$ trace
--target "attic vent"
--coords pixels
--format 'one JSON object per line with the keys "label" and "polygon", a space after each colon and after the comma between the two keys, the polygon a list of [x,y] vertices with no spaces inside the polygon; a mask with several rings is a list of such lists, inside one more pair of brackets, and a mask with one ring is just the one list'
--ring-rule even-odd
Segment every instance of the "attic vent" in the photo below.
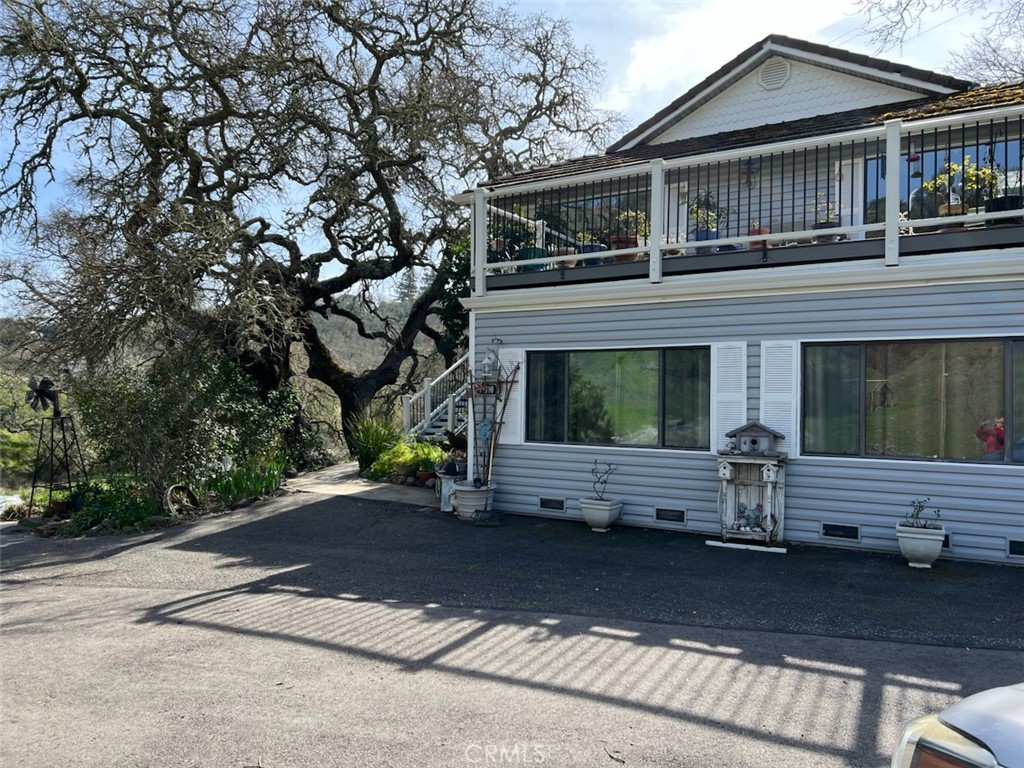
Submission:
{"label": "attic vent", "polygon": [[788,80],[790,76],[790,65],[788,61],[779,57],[774,57],[765,63],[760,69],[758,73],[758,82],[760,86],[766,90],[775,90],[781,88]]}

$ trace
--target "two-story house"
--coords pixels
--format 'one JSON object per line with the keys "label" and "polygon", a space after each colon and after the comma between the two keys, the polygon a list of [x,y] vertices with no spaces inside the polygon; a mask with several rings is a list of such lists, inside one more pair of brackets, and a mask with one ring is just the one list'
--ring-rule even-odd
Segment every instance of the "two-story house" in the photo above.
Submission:
{"label": "two-story house", "polygon": [[1024,564],[1024,205],[1022,201],[1023,83],[990,87],[774,34],[748,49],[600,154],[489,181],[461,197],[472,209],[471,364],[477,372],[488,353],[522,364],[494,459],[495,507],[502,512],[579,520],[579,498],[590,494],[593,459],[617,465],[607,492],[625,501],[619,523],[713,535],[722,532],[720,452],[729,449],[727,432],[755,420],[782,436],[776,448],[785,455],[784,541],[896,551],[895,526],[918,497],[942,509],[947,556]]}

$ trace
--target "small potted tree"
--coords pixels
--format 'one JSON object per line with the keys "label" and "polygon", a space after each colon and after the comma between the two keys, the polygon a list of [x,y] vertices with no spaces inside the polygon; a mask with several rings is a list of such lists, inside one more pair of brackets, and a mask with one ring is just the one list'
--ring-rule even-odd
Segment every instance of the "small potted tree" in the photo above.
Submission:
{"label": "small potted tree", "polygon": [[933,519],[926,519],[925,514],[930,498],[916,498],[911,501],[911,510],[896,526],[896,533],[902,553],[912,568],[930,568],[941,552],[945,536],[944,526],[940,522],[940,509],[936,508],[932,512]]}
{"label": "small potted tree", "polygon": [[595,459],[591,472],[593,478],[594,497],[584,497],[579,500],[580,507],[585,521],[594,532],[607,532],[614,521],[618,519],[622,506],[622,500],[615,498],[605,498],[605,492],[608,481],[618,468],[609,462],[600,462]]}

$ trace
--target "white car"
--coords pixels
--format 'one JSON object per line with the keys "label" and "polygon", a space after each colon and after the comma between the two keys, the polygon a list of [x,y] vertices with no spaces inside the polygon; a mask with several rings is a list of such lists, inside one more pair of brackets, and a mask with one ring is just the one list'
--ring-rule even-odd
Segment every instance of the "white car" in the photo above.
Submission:
{"label": "white car", "polygon": [[891,764],[891,768],[1024,768],[1024,682],[1012,686],[995,688],[968,697],[939,713],[917,718],[905,726]]}

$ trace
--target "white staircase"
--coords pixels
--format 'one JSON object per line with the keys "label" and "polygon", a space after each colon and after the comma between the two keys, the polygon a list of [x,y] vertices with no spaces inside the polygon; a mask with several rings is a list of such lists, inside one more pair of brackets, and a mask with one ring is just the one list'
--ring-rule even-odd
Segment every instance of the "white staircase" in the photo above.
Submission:
{"label": "white staircase", "polygon": [[413,395],[403,396],[403,429],[415,438],[442,441],[446,429],[458,434],[464,431],[468,415],[467,396],[469,381],[468,352],[436,378],[425,383],[423,389]]}

